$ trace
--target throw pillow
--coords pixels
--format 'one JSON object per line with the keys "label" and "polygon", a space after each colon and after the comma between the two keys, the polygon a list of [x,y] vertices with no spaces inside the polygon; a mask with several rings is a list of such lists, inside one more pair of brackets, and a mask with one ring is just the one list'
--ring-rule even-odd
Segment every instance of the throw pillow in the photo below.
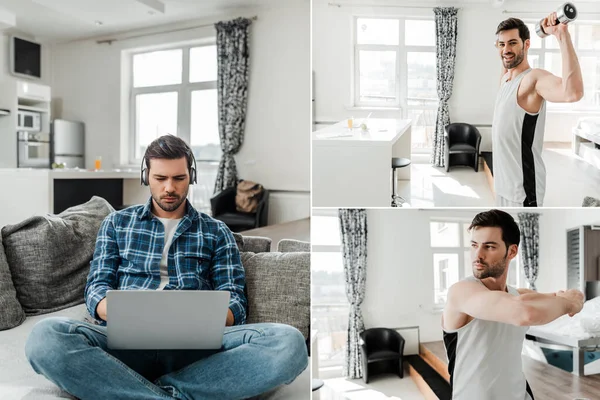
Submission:
{"label": "throw pillow", "polygon": [[2,236],[0,232],[0,330],[6,330],[20,325],[25,319],[25,315],[23,310],[16,297],[16,291],[12,281],[11,274],[2,243]]}
{"label": "throw pillow", "polygon": [[310,252],[282,253],[273,252],[263,253],[242,252],[241,257],[242,263],[245,270],[248,298],[248,308],[247,323],[255,323],[270,322],[287,324],[297,328],[307,339],[309,334],[310,314]]}
{"label": "throw pillow", "polygon": [[18,224],[4,227],[2,233],[7,258],[19,302],[27,315],[39,315],[64,309],[84,302],[83,294],[99,228],[105,217],[115,210],[105,199],[95,196],[85,204],[72,207],[57,215],[33,216]]}

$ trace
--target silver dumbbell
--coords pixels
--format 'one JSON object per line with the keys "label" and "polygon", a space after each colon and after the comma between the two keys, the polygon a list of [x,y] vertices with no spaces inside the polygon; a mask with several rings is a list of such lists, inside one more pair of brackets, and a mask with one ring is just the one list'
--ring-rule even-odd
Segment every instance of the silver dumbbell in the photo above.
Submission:
{"label": "silver dumbbell", "polygon": [[[573,21],[577,18],[577,11],[575,7],[572,3],[566,2],[556,10],[557,16],[557,22],[555,25],[562,23],[567,24]],[[535,25],[535,30],[538,36],[542,38],[549,36],[543,29],[541,25],[542,19]]]}

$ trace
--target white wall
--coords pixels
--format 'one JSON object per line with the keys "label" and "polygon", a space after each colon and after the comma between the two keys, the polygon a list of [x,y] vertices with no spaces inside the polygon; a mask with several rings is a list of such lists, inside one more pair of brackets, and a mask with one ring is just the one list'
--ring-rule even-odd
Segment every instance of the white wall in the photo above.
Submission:
{"label": "white wall", "polygon": [[582,208],[578,209],[544,209],[540,218],[540,241],[539,274],[536,284],[539,292],[555,292],[559,290],[565,290],[567,283],[567,252],[566,233],[568,229],[584,225],[600,224],[600,210],[596,208]]}
{"label": "white wall", "polygon": [[[433,17],[433,12],[429,9],[408,7],[434,5],[462,7],[459,12],[457,52],[452,96],[449,103],[451,121],[478,124],[492,124],[493,108],[501,72],[501,64],[494,45],[496,26],[504,19],[514,16],[524,19],[535,18],[536,14],[511,15],[503,14],[502,10],[540,11],[545,15],[558,6],[555,2],[531,2],[507,0],[501,9],[492,8],[489,2],[477,4],[465,1],[402,1],[404,7],[354,6],[331,7],[328,0],[314,0],[313,5],[313,69],[315,73],[315,116],[317,121],[339,121],[349,116],[363,117],[373,110],[351,110],[351,80],[353,72],[352,16],[374,16]],[[547,113],[545,140],[570,142],[571,138],[571,129],[584,114]],[[580,19],[591,18],[595,15],[586,16],[585,12],[600,12],[600,4],[577,3]],[[374,111],[372,117],[401,117],[400,111]],[[491,149],[491,137],[484,135],[481,146],[482,151]],[[364,0],[357,4],[387,4],[384,2],[372,2]]]}
{"label": "white wall", "polygon": [[[481,210],[414,210],[368,209],[367,213],[368,229],[367,269],[366,292],[362,308],[366,328],[380,326],[393,328],[407,326],[420,326],[421,342],[442,340],[441,313],[432,311],[434,306],[433,295],[433,253],[430,246],[429,221],[434,217],[455,217],[471,219]],[[538,279],[536,283],[540,292],[552,292],[566,289],[566,230],[582,224],[600,223],[600,209],[553,209],[535,210],[542,214],[540,218],[540,266]],[[510,212],[515,218],[520,210],[517,209]]]}
{"label": "white wall", "polygon": [[[245,16],[258,15],[251,28],[250,51],[251,58],[248,107],[244,143],[236,159],[240,177],[260,182],[268,189],[309,192],[310,125],[309,0],[295,0],[276,7],[242,11]],[[121,129],[121,55],[124,50],[215,37],[214,22],[239,17],[240,13],[233,13],[204,21],[196,21],[195,25],[206,23],[211,26],[186,31],[155,35],[115,42],[111,45],[99,45],[91,40],[60,45],[53,47],[53,95],[56,108],[62,118],[80,120],[86,123],[86,163],[91,166],[96,155],[102,156],[109,166],[123,162],[118,155],[123,154],[121,135],[128,134]]]}

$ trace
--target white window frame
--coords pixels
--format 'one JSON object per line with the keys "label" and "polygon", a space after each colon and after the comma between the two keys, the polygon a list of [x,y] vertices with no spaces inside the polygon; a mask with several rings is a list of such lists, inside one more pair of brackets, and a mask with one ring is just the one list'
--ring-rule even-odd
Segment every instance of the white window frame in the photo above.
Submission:
{"label": "white window frame", "polygon": [[[465,224],[470,225],[471,221],[470,219],[462,218],[454,218],[432,217],[429,223],[459,223],[459,246],[451,247],[432,246],[430,241],[431,255],[431,266],[435,268],[434,261],[434,254],[458,254],[458,271],[459,281],[466,278],[465,267],[466,263],[465,256],[465,252],[470,252],[470,245],[465,246],[464,237],[464,232],[461,225]],[[517,275],[516,283],[518,288],[522,288],[526,281],[521,263],[520,251],[513,260],[516,263]],[[431,295],[433,299],[433,310],[441,310],[445,307],[445,303],[435,303],[435,282],[431,282],[433,283]],[[430,225],[429,239],[431,242],[431,224]],[[432,278],[435,279],[435,274]],[[518,223],[517,219],[514,220]]]}
{"label": "white window frame", "polygon": [[[574,23],[574,32],[571,36],[578,60],[585,56],[592,56],[598,58],[600,54],[598,50],[579,50],[578,46],[580,30],[580,25],[600,25],[600,21],[578,21]],[[591,106],[579,105],[579,103],[554,103],[548,102],[547,110],[551,112],[581,112],[598,111],[598,106]],[[545,69],[545,54],[561,54],[560,48],[555,49],[545,48],[548,41],[547,39],[542,39],[542,47],[534,49],[530,47],[528,51],[528,55],[537,55],[539,58],[539,68]],[[536,24],[539,20],[524,19],[525,24]],[[530,35],[536,35],[536,33],[530,29]]]}
{"label": "white window frame", "polygon": [[[142,94],[148,94],[172,92],[177,92],[177,132],[173,133],[191,145],[191,97],[193,91],[217,89],[217,80],[205,82],[197,82],[193,83],[189,81],[190,63],[190,49],[199,47],[212,46],[216,45],[216,38],[209,39],[184,45],[175,45],[167,47],[162,46],[154,48],[132,51],[129,55],[129,87],[130,91],[129,108],[129,135],[128,142],[129,146],[128,157],[130,165],[140,165],[143,157],[136,157],[135,154],[137,146],[137,135],[136,116],[137,112],[136,101],[136,96]],[[134,85],[134,75],[133,60],[135,55],[159,51],[175,50],[182,49],[182,71],[181,84],[163,85],[136,88]],[[197,162],[215,163],[220,160],[210,160],[196,159]]]}
{"label": "white window frame", "polygon": [[[435,56],[436,50],[436,46],[417,46],[405,44],[405,29],[406,21],[433,21],[435,18],[426,16],[420,17],[399,17],[379,16],[367,15],[369,16],[357,15],[352,18],[353,46],[354,49],[353,54],[352,99],[355,107],[372,108],[385,108],[396,109],[400,108],[405,119],[408,114],[408,111],[414,109],[430,109],[437,110],[437,104],[430,106],[408,105],[407,90],[408,81],[407,62],[407,54],[410,52],[432,52]],[[374,101],[370,102],[360,102],[360,70],[359,53],[361,50],[372,51],[396,51],[396,99],[395,103],[377,102]],[[388,45],[358,44],[357,19],[387,19],[399,21],[399,45]],[[440,101],[435,97],[436,102]]]}

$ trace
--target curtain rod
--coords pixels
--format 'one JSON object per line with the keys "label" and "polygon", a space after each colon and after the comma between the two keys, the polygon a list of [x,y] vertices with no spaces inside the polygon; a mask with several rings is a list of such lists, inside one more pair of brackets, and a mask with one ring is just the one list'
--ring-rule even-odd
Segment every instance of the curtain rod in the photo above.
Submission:
{"label": "curtain rod", "polygon": [[[198,25],[182,28],[173,29],[160,31],[156,32],[133,35],[120,38],[105,39],[96,41],[97,44],[111,44],[116,41],[120,41],[143,37],[156,35],[161,34],[177,32],[196,29],[204,27],[212,26],[216,23],[207,23]],[[248,18],[254,21],[258,19],[258,15]]]}
{"label": "curtain rod", "polygon": [[[503,10],[502,13],[505,14],[528,14],[543,15],[547,15],[547,12],[539,11],[515,11]],[[590,14],[595,15],[600,15],[600,12],[586,12],[583,14],[588,15]]]}
{"label": "curtain rod", "polygon": [[[371,7],[380,7],[387,8],[385,7],[394,8],[399,8],[420,9],[433,9],[439,6],[413,6],[403,5],[381,4],[370,4],[348,3],[341,3],[329,2],[328,5],[331,6],[340,8],[343,6]],[[462,10],[462,7],[458,7],[457,10]]]}

